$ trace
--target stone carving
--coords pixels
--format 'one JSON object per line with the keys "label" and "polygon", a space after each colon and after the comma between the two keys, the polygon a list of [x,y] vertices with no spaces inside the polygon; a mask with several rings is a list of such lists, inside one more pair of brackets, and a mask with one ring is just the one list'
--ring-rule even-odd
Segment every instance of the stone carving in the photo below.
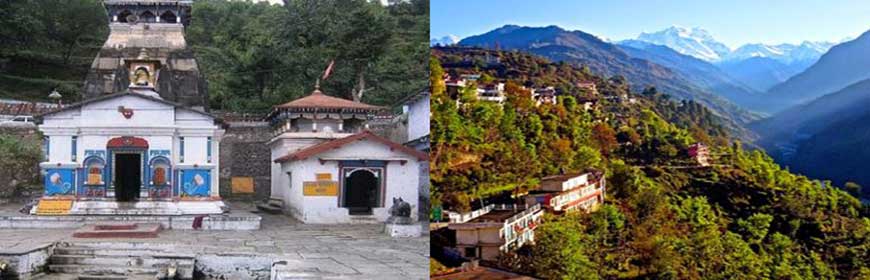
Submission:
{"label": "stone carving", "polygon": [[411,205],[403,200],[400,196],[399,198],[393,198],[393,206],[391,207],[389,212],[391,216],[387,219],[387,223],[398,224],[410,224],[414,221],[410,218],[411,212]]}

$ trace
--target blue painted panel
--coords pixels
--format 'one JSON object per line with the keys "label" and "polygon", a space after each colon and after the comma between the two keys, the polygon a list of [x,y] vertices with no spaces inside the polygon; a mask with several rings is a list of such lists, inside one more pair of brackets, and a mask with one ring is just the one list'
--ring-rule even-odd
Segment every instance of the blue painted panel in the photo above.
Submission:
{"label": "blue painted panel", "polygon": [[183,196],[209,196],[211,179],[211,170],[190,169],[192,170],[181,170],[181,190]]}
{"label": "blue painted panel", "polygon": [[45,186],[45,196],[66,195],[71,194],[74,188],[74,169],[47,169],[44,182]]}

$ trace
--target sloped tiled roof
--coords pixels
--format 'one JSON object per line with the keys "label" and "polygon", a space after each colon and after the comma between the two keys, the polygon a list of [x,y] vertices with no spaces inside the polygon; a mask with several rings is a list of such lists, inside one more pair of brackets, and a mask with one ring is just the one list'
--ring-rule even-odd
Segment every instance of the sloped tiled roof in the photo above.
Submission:
{"label": "sloped tiled roof", "polygon": [[51,110],[57,107],[57,105],[51,104],[36,103],[14,102],[6,102],[0,101],[0,115],[25,116],[31,116],[38,115]]}
{"label": "sloped tiled roof", "polygon": [[428,160],[428,154],[416,150],[411,148],[389,140],[375,134],[367,130],[366,131],[346,137],[325,142],[290,153],[274,160],[274,162],[285,162],[290,161],[303,160],[315,155],[338,148],[351,143],[362,140],[371,140],[386,145],[392,150],[398,151],[415,157],[419,160]]}
{"label": "sloped tiled roof", "polygon": [[315,89],[310,95],[279,105],[275,106],[275,108],[286,109],[363,109],[372,110],[383,109],[381,107],[330,96],[323,94],[319,89]]}

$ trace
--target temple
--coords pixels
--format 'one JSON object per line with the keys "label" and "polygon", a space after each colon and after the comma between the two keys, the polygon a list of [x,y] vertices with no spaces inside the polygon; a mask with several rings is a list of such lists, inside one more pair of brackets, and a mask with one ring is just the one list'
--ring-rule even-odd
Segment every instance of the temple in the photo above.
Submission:
{"label": "temple", "polygon": [[224,133],[222,121],[204,110],[205,96],[196,62],[183,37],[184,26],[189,20],[190,1],[171,1],[155,0],[141,1],[109,0],[104,2],[110,19],[110,35],[94,62],[86,82],[84,100],[40,115],[38,128],[44,135],[45,160],[39,165],[44,177],[45,191],[39,205],[31,213],[42,215],[66,214],[101,215],[184,215],[219,214],[225,211],[218,191],[219,143]]}
{"label": "temple", "polygon": [[[275,135],[269,143],[272,153],[272,201],[280,201],[284,211],[306,223],[375,223],[387,221],[389,210],[397,199],[416,202],[419,196],[421,163],[428,161],[428,154],[388,140],[367,130],[367,123],[382,108],[326,95],[317,87],[310,95],[275,107],[268,117]],[[419,212],[415,210],[410,214],[413,219],[417,218]]]}

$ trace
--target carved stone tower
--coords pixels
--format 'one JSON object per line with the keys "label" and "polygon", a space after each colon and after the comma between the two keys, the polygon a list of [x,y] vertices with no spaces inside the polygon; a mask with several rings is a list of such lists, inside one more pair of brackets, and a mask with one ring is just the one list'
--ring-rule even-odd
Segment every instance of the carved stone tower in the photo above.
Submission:
{"label": "carved stone tower", "polygon": [[86,79],[83,98],[87,99],[128,90],[138,93],[138,89],[145,87],[152,89],[163,99],[176,102],[191,107],[207,108],[207,91],[192,50],[187,45],[184,36],[184,28],[189,24],[192,1],[176,0],[105,0],[104,4],[108,14],[110,34],[94,61]]}

